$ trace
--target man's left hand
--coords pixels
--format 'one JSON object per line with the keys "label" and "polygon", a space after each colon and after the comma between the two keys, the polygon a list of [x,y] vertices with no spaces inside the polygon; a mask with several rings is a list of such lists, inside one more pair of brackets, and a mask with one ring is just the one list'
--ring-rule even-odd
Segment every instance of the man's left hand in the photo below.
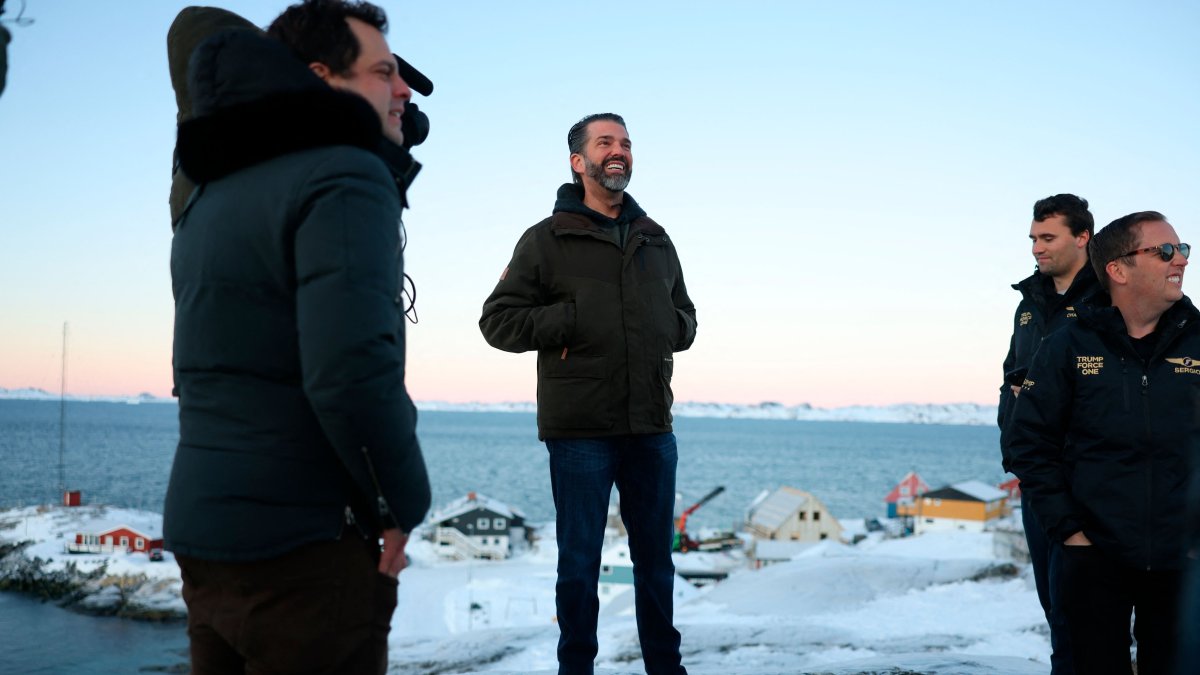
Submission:
{"label": "man's left hand", "polygon": [[406,567],[407,561],[405,551],[408,535],[397,528],[385,529],[382,534],[383,542],[383,547],[379,563],[378,572],[394,578],[398,577],[399,573]]}

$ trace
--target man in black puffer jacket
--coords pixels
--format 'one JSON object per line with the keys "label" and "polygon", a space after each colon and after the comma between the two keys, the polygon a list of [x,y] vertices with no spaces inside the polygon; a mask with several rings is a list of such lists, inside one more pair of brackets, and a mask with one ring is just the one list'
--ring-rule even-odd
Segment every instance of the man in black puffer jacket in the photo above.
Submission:
{"label": "man in black puffer jacket", "polygon": [[[288,9],[270,28],[276,40],[245,30],[220,33],[197,47],[189,75],[193,117],[180,126],[178,148],[181,167],[197,184],[178,222],[170,259],[176,305],[174,367],[180,406],[180,439],[164,507],[165,543],[180,563],[188,606],[193,672],[385,672],[388,630],[408,532],[422,520],[430,503],[429,483],[415,433],[416,412],[404,386],[405,331],[401,302],[402,263],[400,233],[403,193],[418,167],[400,146],[400,117],[409,94],[382,33],[387,23],[382,11],[366,3],[312,0]],[[305,31],[317,31],[327,54],[305,58]]]}
{"label": "man in black puffer jacket", "polygon": [[1031,500],[1040,523],[1050,540],[1063,544],[1062,595],[1076,672],[1089,674],[1130,673],[1130,617],[1136,609],[1137,662],[1139,675],[1169,674],[1179,631],[1177,606],[1184,563],[1184,515],[1189,453],[1200,429],[1196,410],[1200,400],[1200,315],[1180,288],[1190,249],[1160,213],[1141,211],[1116,220],[1094,236],[1088,254],[1101,284],[1111,297],[1111,306],[1102,306],[1101,297],[1079,308],[1079,319],[1047,338],[1035,356],[1018,397],[1005,440],[1010,466]]}

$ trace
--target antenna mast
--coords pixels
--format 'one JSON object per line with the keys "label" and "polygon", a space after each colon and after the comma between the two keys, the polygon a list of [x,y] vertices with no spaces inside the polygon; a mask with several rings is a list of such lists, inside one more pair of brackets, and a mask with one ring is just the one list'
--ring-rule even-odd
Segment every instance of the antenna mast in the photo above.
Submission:
{"label": "antenna mast", "polygon": [[59,490],[60,495],[64,494],[66,486],[65,481],[65,398],[67,378],[67,350],[68,324],[64,322],[63,329],[62,365],[60,399],[60,435],[58,468]]}

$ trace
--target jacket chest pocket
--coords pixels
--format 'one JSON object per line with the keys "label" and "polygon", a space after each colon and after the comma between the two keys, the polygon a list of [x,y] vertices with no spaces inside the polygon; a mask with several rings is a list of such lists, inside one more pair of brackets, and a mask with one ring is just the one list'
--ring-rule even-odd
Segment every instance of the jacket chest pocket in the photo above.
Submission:
{"label": "jacket chest pocket", "polygon": [[647,237],[640,235],[644,240],[638,247],[634,254],[632,262],[636,276],[641,280],[663,279],[669,275],[670,267],[668,263],[668,250],[664,241],[660,238]]}
{"label": "jacket chest pocket", "polygon": [[[1077,410],[1083,420],[1112,420],[1127,418],[1141,409],[1143,395],[1140,386],[1142,374],[1140,368],[1134,368],[1118,362],[1078,360],[1075,365],[1074,387]],[[1076,357],[1083,360],[1090,357]]]}

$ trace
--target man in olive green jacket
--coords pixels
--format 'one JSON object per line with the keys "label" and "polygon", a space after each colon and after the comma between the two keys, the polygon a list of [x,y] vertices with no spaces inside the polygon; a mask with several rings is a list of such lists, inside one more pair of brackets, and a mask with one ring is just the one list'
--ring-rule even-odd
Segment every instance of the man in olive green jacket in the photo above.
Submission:
{"label": "man in olive green jacket", "polygon": [[597,649],[597,587],[604,530],[612,485],[618,486],[634,569],[635,605],[645,669],[650,675],[687,673],[680,663],[680,636],[672,621],[673,564],[670,557],[677,453],[671,422],[673,353],[691,347],[697,326],[694,306],[687,293],[677,254],[667,234],[624,190],[631,176],[632,152],[623,118],[608,112],[583,118],[567,134],[574,183],[560,187],[553,214],[525,232],[493,293],[485,302],[479,326],[490,345],[509,352],[538,351],[538,434],[549,450],[559,552],[556,600],[561,634],[558,649],[560,674],[591,674]]}

